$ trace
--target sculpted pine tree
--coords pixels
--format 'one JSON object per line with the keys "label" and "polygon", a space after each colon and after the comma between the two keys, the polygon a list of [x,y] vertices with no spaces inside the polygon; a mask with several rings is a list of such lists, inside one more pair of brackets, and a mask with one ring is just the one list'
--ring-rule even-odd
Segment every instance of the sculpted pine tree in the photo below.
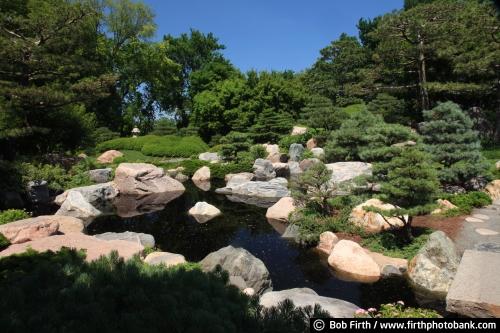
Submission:
{"label": "sculpted pine tree", "polygon": [[[431,158],[428,154],[416,147],[405,148],[398,157],[393,158],[390,162],[384,163],[384,169],[389,170],[386,177],[386,181],[382,183],[381,190],[381,198],[384,202],[391,203],[399,208],[390,211],[380,210],[373,207],[367,207],[368,210],[375,211],[386,217],[398,217],[403,223],[403,237],[410,242],[413,236],[411,227],[413,219],[416,216],[429,213],[434,207],[434,202],[439,187],[439,183],[436,170]],[[391,223],[386,219],[387,223]]]}
{"label": "sculpted pine tree", "polygon": [[487,173],[488,167],[480,152],[480,142],[477,132],[472,130],[473,124],[471,120],[461,109],[457,104],[450,102],[445,102],[430,110],[423,113],[425,121],[421,124],[420,129],[425,145],[425,150],[431,154],[435,162],[441,163],[442,167],[439,171],[439,178],[443,184],[449,185],[472,186],[470,182],[472,179],[483,176]]}

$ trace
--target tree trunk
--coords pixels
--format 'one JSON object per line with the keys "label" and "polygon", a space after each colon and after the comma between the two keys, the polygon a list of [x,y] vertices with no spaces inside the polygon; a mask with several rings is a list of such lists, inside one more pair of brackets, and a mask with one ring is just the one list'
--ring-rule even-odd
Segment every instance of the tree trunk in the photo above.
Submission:
{"label": "tree trunk", "polygon": [[500,144],[500,83],[499,86],[497,88],[497,98],[496,117],[496,126],[494,136],[495,134],[494,141],[496,144]]}
{"label": "tree trunk", "polygon": [[426,86],[427,81],[426,72],[426,66],[425,49],[424,40],[420,33],[418,35],[418,62],[417,60],[418,65],[419,87],[419,91],[421,107],[422,110],[428,110],[430,105],[429,100],[428,92]]}

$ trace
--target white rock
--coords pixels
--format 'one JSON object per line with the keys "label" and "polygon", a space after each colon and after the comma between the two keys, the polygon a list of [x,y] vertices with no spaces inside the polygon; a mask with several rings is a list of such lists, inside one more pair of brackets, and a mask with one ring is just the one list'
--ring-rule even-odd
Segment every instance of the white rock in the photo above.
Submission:
{"label": "white rock", "polygon": [[211,176],[210,168],[206,166],[204,166],[199,169],[193,174],[192,179],[194,181],[206,181],[210,180]]}
{"label": "white rock", "polygon": [[193,216],[199,223],[204,223],[222,214],[220,210],[214,206],[205,202],[197,202],[194,207],[192,207],[189,211],[189,215]]}

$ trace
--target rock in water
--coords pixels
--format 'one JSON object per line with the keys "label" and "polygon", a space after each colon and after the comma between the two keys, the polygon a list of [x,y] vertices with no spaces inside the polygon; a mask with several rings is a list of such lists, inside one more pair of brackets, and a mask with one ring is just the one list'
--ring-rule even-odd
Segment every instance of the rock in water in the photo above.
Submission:
{"label": "rock in water", "polygon": [[228,272],[230,276],[240,276],[245,282],[247,287],[253,288],[257,294],[261,294],[267,290],[272,289],[272,284],[268,270],[262,261],[254,256],[246,250],[242,248],[236,248],[232,246],[227,246],[209,254],[200,263],[203,271],[211,271],[218,265]]}
{"label": "rock in water", "polygon": [[338,299],[320,296],[314,291],[308,288],[296,288],[284,290],[268,292],[261,296],[260,301],[260,305],[267,308],[279,306],[277,305],[287,299],[291,300],[296,307],[304,307],[309,306],[314,308],[315,304],[320,305],[322,309],[328,312],[331,317],[336,318],[353,318],[356,311],[359,307],[349,302]]}
{"label": "rock in water", "polygon": [[127,195],[144,195],[156,193],[170,193],[172,198],[173,199],[181,195],[185,190],[184,186],[178,181],[166,175],[163,169],[147,163],[121,163],[115,171],[115,177],[114,182],[120,193]]}
{"label": "rock in water", "polygon": [[296,210],[293,198],[289,197],[283,197],[277,202],[272,206],[268,208],[266,214],[266,218],[268,219],[285,223],[289,220],[288,218],[291,213]]}
{"label": "rock in water", "polygon": [[460,260],[453,241],[446,236],[442,231],[436,231],[430,235],[426,244],[422,247],[414,258],[410,261],[408,269],[408,277],[411,284],[414,289],[419,301],[423,303],[438,301],[444,301],[457,270]]}
{"label": "rock in water", "polygon": [[328,263],[337,272],[339,277],[349,280],[352,280],[365,283],[372,283],[378,281],[381,275],[380,269],[376,262],[370,257],[360,245],[352,241],[346,240],[341,240],[334,247],[328,258]]}
{"label": "rock in water", "polygon": [[206,202],[197,202],[189,211],[189,215],[193,216],[195,218],[197,222],[202,223],[208,222],[210,220],[222,214],[220,210],[216,207]]}
{"label": "rock in water", "polygon": [[204,166],[200,168],[193,174],[192,179],[193,182],[201,182],[208,181],[211,179],[211,175],[210,168],[206,166]]}
{"label": "rock in water", "polygon": [[96,238],[109,241],[110,240],[122,240],[136,243],[144,247],[148,247],[153,248],[155,245],[155,240],[153,236],[149,234],[126,231],[126,232],[117,233],[115,232],[108,232],[94,235]]}
{"label": "rock in water", "polygon": [[299,162],[302,156],[304,151],[304,148],[301,144],[294,143],[290,145],[289,151],[290,161]]}
{"label": "rock in water", "polygon": [[332,232],[328,231],[320,234],[320,239],[318,244],[316,248],[322,252],[328,255],[331,253],[334,247],[339,241],[338,237]]}
{"label": "rock in water", "polygon": [[117,157],[122,157],[123,155],[124,154],[119,151],[115,150],[109,150],[100,155],[97,159],[97,162],[104,164],[108,164],[113,162]]}
{"label": "rock in water", "polygon": [[265,181],[272,179],[276,177],[276,172],[274,171],[273,164],[268,160],[262,159],[258,158],[260,159],[255,160],[253,167],[255,178],[256,180]]}

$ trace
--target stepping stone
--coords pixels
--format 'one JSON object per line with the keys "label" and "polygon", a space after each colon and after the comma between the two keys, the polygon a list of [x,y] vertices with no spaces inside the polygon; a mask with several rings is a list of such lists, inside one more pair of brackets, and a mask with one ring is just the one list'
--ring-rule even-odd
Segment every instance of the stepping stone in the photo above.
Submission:
{"label": "stepping stone", "polygon": [[484,236],[489,236],[498,235],[499,233],[493,230],[484,228],[477,228],[479,229],[475,229],[476,233],[477,233]]}
{"label": "stepping stone", "polygon": [[500,317],[500,288],[498,288],[498,277],[500,273],[500,253],[466,250],[463,256],[446,298],[447,311],[460,314],[469,317],[483,318]]}
{"label": "stepping stone", "polygon": [[472,217],[475,218],[481,219],[484,220],[489,220],[490,218],[490,217],[484,214],[473,214]]}
{"label": "stepping stone", "polygon": [[483,251],[490,252],[500,253],[500,244],[494,243],[480,243],[475,245],[475,249],[479,251]]}
{"label": "stepping stone", "polygon": [[476,223],[483,223],[484,221],[478,218],[474,217],[467,217],[466,220],[467,222]]}

